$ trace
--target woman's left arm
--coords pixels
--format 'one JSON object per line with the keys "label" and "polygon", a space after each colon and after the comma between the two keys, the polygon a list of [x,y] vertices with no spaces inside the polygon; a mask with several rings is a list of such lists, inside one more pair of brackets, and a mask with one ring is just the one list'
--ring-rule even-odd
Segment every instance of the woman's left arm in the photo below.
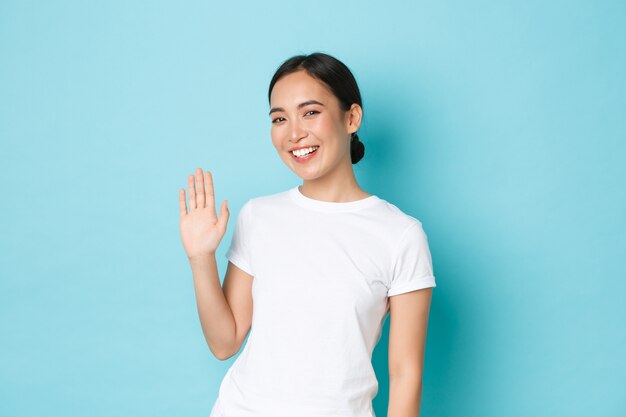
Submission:
{"label": "woman's left arm", "polygon": [[389,374],[390,386],[388,412],[387,417],[419,417],[422,389],[422,380],[425,346],[430,306],[432,295],[432,287],[422,289],[401,294],[390,297],[390,309],[389,354]]}

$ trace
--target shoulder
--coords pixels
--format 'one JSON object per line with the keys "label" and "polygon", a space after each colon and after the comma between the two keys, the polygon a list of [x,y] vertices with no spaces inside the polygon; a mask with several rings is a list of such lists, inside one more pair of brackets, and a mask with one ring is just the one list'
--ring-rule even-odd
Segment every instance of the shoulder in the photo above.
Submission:
{"label": "shoulder", "polygon": [[254,206],[268,205],[272,205],[280,203],[289,198],[289,193],[290,195],[291,190],[285,190],[269,194],[261,195],[256,196],[249,199],[249,202],[253,202]]}
{"label": "shoulder", "polygon": [[422,222],[417,217],[412,215],[386,200],[381,199],[381,204],[377,205],[379,212],[378,214],[380,217],[396,235],[403,235],[408,229],[413,227],[416,225],[422,226]]}
{"label": "shoulder", "polygon": [[277,207],[284,207],[284,203],[290,198],[290,190],[283,191],[262,195],[258,195],[250,198],[242,205],[242,210],[250,213],[251,216],[253,212],[260,213],[264,211],[264,209],[271,209]]}

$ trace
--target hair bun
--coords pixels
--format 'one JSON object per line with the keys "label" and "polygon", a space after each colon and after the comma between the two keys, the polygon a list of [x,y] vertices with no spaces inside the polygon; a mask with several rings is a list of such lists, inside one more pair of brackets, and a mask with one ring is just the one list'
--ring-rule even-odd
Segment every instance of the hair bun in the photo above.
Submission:
{"label": "hair bun", "polygon": [[353,133],[350,146],[351,150],[351,158],[352,164],[356,164],[358,162],[363,158],[365,150],[364,144],[360,140],[357,133]]}

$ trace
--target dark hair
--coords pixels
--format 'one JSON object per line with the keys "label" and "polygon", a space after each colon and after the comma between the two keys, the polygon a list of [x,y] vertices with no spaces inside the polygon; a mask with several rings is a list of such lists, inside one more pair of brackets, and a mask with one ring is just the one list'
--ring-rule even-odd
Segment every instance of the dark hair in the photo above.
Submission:
{"label": "dark hair", "polygon": [[[344,111],[348,111],[353,103],[356,103],[362,107],[362,101],[359,89],[354,76],[346,65],[337,59],[327,54],[319,52],[315,52],[308,55],[297,55],[285,60],[276,71],[269,85],[268,100],[271,100],[271,93],[276,82],[286,75],[296,72],[300,70],[304,70],[311,76],[321,81],[327,85],[339,101],[341,107]],[[353,165],[361,160],[365,151],[364,145],[359,139],[357,132],[353,132],[351,142],[351,160]]]}

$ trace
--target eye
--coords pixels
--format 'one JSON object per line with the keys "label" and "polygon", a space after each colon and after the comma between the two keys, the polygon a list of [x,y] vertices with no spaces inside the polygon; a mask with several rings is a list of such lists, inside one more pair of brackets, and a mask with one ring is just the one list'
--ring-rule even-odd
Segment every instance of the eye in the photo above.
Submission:
{"label": "eye", "polygon": [[316,114],[321,112],[315,110],[311,110],[307,112],[306,111],[305,116],[309,114],[310,113],[312,113]]}
{"label": "eye", "polygon": [[278,119],[284,119],[281,117],[280,117],[273,119],[272,122],[273,123],[275,124],[276,123],[280,120]]}

